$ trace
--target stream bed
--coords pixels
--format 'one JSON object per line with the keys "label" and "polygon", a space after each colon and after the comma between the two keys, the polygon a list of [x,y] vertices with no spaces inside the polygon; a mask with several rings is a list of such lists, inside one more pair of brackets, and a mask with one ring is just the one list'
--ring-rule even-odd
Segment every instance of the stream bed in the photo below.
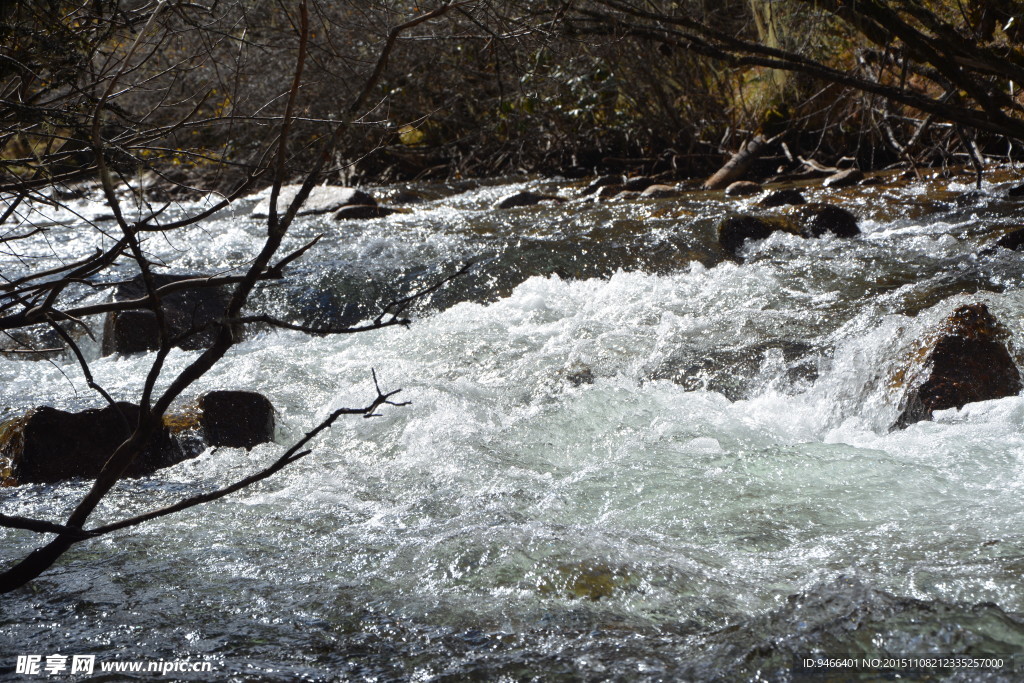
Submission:
{"label": "stream bed", "polygon": [[[715,226],[727,214],[749,210],[754,201],[698,192],[673,199],[558,204],[502,210],[489,208],[498,197],[523,188],[576,196],[579,185],[549,180],[411,186],[428,200],[387,218],[334,222],[327,216],[300,217],[287,240],[289,249],[326,234],[284,281],[259,288],[251,307],[305,325],[373,316],[388,302],[441,279],[472,259],[474,268],[415,306],[412,326],[337,337],[258,329],[191,390],[250,389],[267,395],[278,411],[276,444],[212,451],[143,479],[123,481],[93,517],[110,521],[232,482],[264,465],[338,407],[366,405],[374,396],[371,370],[409,406],[381,408],[380,417],[342,419],[315,441],[315,452],[274,477],[229,498],[75,547],[33,584],[0,599],[0,674],[14,678],[15,654],[87,654],[98,659],[210,661],[217,680],[316,681],[351,680],[796,680],[798,656],[1017,655],[999,670],[945,672],[953,680],[1020,680],[1024,666],[1024,396],[970,404],[896,431],[905,374],[924,337],[959,305],[982,301],[1008,330],[1010,354],[1024,366],[1024,257],[988,246],[1024,220],[1024,203],[1006,198],[1007,180],[994,177],[974,196],[970,178],[930,179],[839,191],[808,187],[806,196],[845,205],[860,218],[861,237],[806,239],[782,233],[745,246],[739,263],[717,247]],[[242,265],[258,250],[265,224],[250,216],[254,200],[244,200],[214,220],[145,243],[170,272],[223,272]],[[75,410],[102,405],[70,356],[46,362],[0,358],[0,407],[7,418],[40,404]],[[60,214],[45,240],[19,242],[0,256],[4,274],[87,253],[75,216]],[[88,488],[88,481],[0,489],[1,511],[60,521]],[[152,358],[146,355],[99,357],[98,343],[82,340],[97,381],[117,399],[136,398]],[[40,544],[37,534],[0,528],[0,557],[8,565]],[[174,350],[168,372],[183,368],[199,352]],[[105,290],[82,289],[81,301],[104,300]],[[177,674],[181,680],[211,680],[211,673]]]}

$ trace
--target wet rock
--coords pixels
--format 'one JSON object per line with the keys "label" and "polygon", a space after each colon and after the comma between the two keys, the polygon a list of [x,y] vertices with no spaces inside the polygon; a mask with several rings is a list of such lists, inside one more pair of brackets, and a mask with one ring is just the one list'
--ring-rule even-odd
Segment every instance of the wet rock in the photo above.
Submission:
{"label": "wet rock", "polygon": [[623,189],[628,191],[641,192],[653,185],[657,184],[657,182],[654,178],[643,176],[636,177],[627,179],[623,184]]}
{"label": "wet rock", "polygon": [[1007,196],[1015,198],[1024,197],[1024,184],[1020,184],[1011,188],[1007,191]]}
{"label": "wet rock", "polygon": [[524,190],[507,196],[494,203],[492,208],[501,209],[505,209],[530,206],[534,206],[546,201],[564,202],[564,199],[553,195],[546,195]]}
{"label": "wet rock", "polygon": [[790,188],[772,191],[757,202],[756,206],[768,208],[786,205],[801,205],[806,204],[805,198],[798,190]]}
{"label": "wet rock", "polygon": [[632,201],[641,198],[642,193],[638,191],[628,190],[622,190],[613,196],[611,201]]}
{"label": "wet rock", "polygon": [[586,365],[578,364],[571,367],[565,376],[565,380],[572,386],[577,387],[587,384],[594,384],[595,377],[592,369]]}
{"label": "wet rock", "polygon": [[972,190],[956,196],[953,202],[956,207],[963,208],[974,206],[980,203],[985,198],[985,193],[978,190]]}
{"label": "wet rock", "polygon": [[600,199],[606,199],[615,197],[626,189],[624,184],[616,184],[614,185],[606,185],[599,189],[596,196]]}
{"label": "wet rock", "polygon": [[856,185],[864,179],[864,174],[859,169],[853,168],[840,171],[824,179],[822,183],[823,187],[836,189],[850,187]]}
{"label": "wet rock", "polygon": [[995,243],[997,246],[1012,250],[1019,250],[1024,244],[1024,228],[1019,228],[1008,233],[999,238]]}
{"label": "wet rock", "polygon": [[377,205],[352,205],[342,207],[334,214],[333,220],[367,219],[385,217],[399,212],[398,210]]}
{"label": "wet rock", "polygon": [[625,176],[619,175],[609,175],[599,177],[593,181],[581,191],[581,196],[589,196],[597,193],[601,188],[612,185],[617,185],[622,186],[625,182]]}
{"label": "wet rock", "polygon": [[800,225],[802,234],[806,237],[819,237],[828,232],[840,237],[853,237],[860,234],[857,219],[850,211],[833,205],[821,203],[813,203],[797,207],[793,213]]}
{"label": "wet rock", "polygon": [[663,198],[674,198],[679,196],[680,194],[679,190],[673,186],[660,184],[656,184],[648,187],[641,193],[641,197],[658,199]]}
{"label": "wet rock", "polygon": [[[45,406],[33,409],[20,418],[9,421],[0,427],[0,454],[14,463],[14,477],[18,483],[50,483],[73,478],[96,478],[113,452],[134,430],[140,409],[131,403],[118,403],[116,408],[112,406],[72,413]],[[166,430],[160,430],[126,471],[128,477],[139,477],[189,458],[170,437]]]}
{"label": "wet rock", "polygon": [[736,197],[747,196],[755,194],[761,190],[761,186],[758,182],[741,180],[733,182],[725,188],[725,196]]}
{"label": "wet rock", "polygon": [[860,234],[856,219],[848,210],[826,204],[807,204],[796,207],[791,211],[783,215],[739,215],[730,217],[722,221],[718,226],[719,243],[727,251],[736,255],[746,240],[758,240],[765,239],[775,232],[781,231],[807,238],[820,237],[827,233],[831,233],[841,237],[851,237]]}
{"label": "wet rock", "polygon": [[[314,187],[306,200],[296,215],[309,215],[335,212],[344,206],[356,205],[361,206],[374,206],[378,203],[371,195],[355,188],[348,187],[323,185]],[[279,213],[283,213],[299,191],[301,185],[283,185],[278,198],[277,207]],[[267,194],[253,209],[252,216],[257,218],[266,217],[269,213],[270,200],[268,191],[263,191]]]}
{"label": "wet rock", "polygon": [[958,307],[947,319],[924,359],[927,375],[922,382],[911,388],[904,402],[903,409],[893,428],[903,428],[918,421],[931,419],[934,411],[962,407],[968,403],[1016,395],[1022,390],[1020,373],[1003,342],[1006,332],[982,302]]}
{"label": "wet rock", "polygon": [[[216,322],[222,318],[229,298],[227,289],[219,287],[198,287],[168,294],[162,297],[161,303],[170,334],[175,346],[188,350],[206,348],[211,345],[217,333]],[[101,354],[146,352],[159,348],[159,328],[155,314],[149,310],[130,310],[109,313],[105,320]],[[119,284],[114,291],[114,301],[127,301],[145,297],[147,293],[141,274],[129,281]],[[196,274],[173,275],[155,274],[154,281],[158,288],[179,281],[207,276]]]}
{"label": "wet rock", "polygon": [[883,177],[879,176],[873,176],[871,177],[867,177],[858,183],[858,185],[863,187],[884,185],[886,181]]}
{"label": "wet rock", "polygon": [[760,217],[748,215],[740,215],[727,218],[721,222],[718,228],[719,243],[727,251],[736,256],[746,240],[764,240],[776,232],[781,231],[793,234],[801,234],[793,223],[781,217],[776,216],[768,217]]}
{"label": "wet rock", "polygon": [[215,391],[204,394],[199,400],[200,420],[202,433],[206,443],[212,446],[251,448],[256,445],[273,441],[275,423],[273,406],[267,398],[258,393],[246,391]]}

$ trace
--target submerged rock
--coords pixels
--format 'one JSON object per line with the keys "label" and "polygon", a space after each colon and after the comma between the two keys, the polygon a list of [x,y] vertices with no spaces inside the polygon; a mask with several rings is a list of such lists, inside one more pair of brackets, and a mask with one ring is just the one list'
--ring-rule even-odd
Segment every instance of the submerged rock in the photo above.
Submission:
{"label": "submerged rock", "polygon": [[915,422],[931,419],[934,411],[962,407],[969,403],[1017,395],[1022,389],[1020,373],[1002,340],[1006,333],[996,319],[982,302],[958,307],[947,319],[924,359],[927,374],[923,381],[910,389],[903,403],[903,409],[893,428],[903,428]]}
{"label": "submerged rock", "polygon": [[[197,287],[168,294],[161,298],[162,308],[174,346],[188,350],[208,348],[215,339],[218,329],[215,324],[222,318],[229,299],[228,291],[222,287]],[[138,353],[159,348],[159,329],[156,315],[148,309],[110,312],[105,319],[102,347],[102,355]],[[118,285],[114,292],[114,301],[126,301],[145,297],[147,293],[142,276],[138,275],[131,280]],[[158,288],[181,280],[208,277],[200,274],[169,275],[156,273],[153,280]]]}
{"label": "submerged rock", "polygon": [[[314,187],[296,215],[308,215],[335,212],[344,206],[376,206],[377,202],[373,197],[364,191],[349,187],[324,185]],[[297,195],[301,185],[295,184],[282,186],[278,197],[277,208],[279,214],[284,212]],[[268,191],[266,196],[253,209],[252,216],[257,218],[266,217],[269,213],[270,199]]]}
{"label": "submerged rock", "polygon": [[531,206],[537,205],[545,201],[552,201],[561,202],[566,201],[562,198],[557,196],[541,194],[524,190],[503,197],[493,204],[492,208],[503,209]]}

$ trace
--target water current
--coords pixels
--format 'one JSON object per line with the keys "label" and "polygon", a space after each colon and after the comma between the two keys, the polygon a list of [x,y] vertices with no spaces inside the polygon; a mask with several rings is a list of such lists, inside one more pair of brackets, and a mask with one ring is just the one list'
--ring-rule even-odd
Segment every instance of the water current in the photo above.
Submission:
{"label": "water current", "polygon": [[[937,413],[935,419],[890,432],[920,340],[961,304],[983,301],[1009,331],[1012,355],[1024,350],[1024,262],[1019,253],[985,247],[1024,217],[1024,206],[1005,197],[1007,182],[992,180],[964,200],[970,180],[926,180],[842,191],[809,188],[805,194],[849,207],[861,220],[860,238],[808,240],[782,233],[745,247],[740,263],[716,247],[715,224],[755,201],[696,193],[675,199],[490,209],[496,198],[523,188],[574,195],[580,186],[552,181],[415,186],[428,200],[387,219],[335,222],[323,215],[299,218],[286,246],[327,235],[283,281],[261,287],[251,308],[309,324],[376,315],[381,305],[475,261],[474,269],[416,306],[412,326],[337,337],[258,329],[185,396],[215,388],[259,390],[277,408],[277,442],[245,450],[223,448],[118,487],[95,515],[99,523],[229,483],[267,463],[337,407],[366,405],[374,396],[371,369],[410,406],[383,408],[378,418],[342,420],[317,440],[314,453],[265,482],[215,503],[77,546],[33,584],[0,599],[0,670],[13,678],[15,654],[92,654],[99,660],[211,661],[215,680],[791,680],[794,655],[1015,654],[1024,661],[1024,397],[1010,397]],[[252,199],[197,227],[148,239],[146,249],[172,272],[221,272],[245,264],[259,247],[265,223],[251,217]],[[102,405],[68,356],[48,362],[0,359],[0,404],[7,418],[39,404],[74,410]],[[83,230],[75,216],[62,212],[49,234],[4,249],[4,274],[83,255]],[[88,481],[2,489],[2,512],[60,520],[87,489]],[[117,398],[134,399],[152,358],[146,355],[100,357],[96,343],[83,339],[97,381]],[[41,543],[37,534],[0,528],[0,559],[9,564]],[[954,680],[1015,680],[1021,673],[953,673]],[[184,367],[198,352],[173,351],[167,372]],[[81,290],[81,301],[103,300],[107,291]],[[103,208],[82,202],[78,213],[91,216]],[[211,681],[210,672],[169,677]]]}

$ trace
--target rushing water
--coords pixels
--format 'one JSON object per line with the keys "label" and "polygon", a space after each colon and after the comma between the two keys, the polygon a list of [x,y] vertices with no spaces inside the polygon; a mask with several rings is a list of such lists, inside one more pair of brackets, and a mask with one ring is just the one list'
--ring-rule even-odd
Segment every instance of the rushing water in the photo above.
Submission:
{"label": "rushing water", "polygon": [[[180,659],[212,661],[217,680],[790,679],[793,654],[1024,653],[1024,397],[973,404],[891,433],[901,397],[899,383],[923,337],[959,304],[982,300],[1011,332],[1011,354],[1024,347],[1024,262],[1018,253],[983,248],[1024,214],[995,182],[976,201],[955,201],[969,186],[937,181],[832,193],[858,214],[864,234],[857,239],[806,240],[782,234],[746,247],[744,263],[725,259],[713,240],[716,221],[752,202],[695,195],[677,199],[489,210],[492,200],[522,186],[575,193],[573,185],[536,183],[419,189],[436,197],[408,213],[359,223],[300,218],[287,245],[296,248],[321,231],[328,235],[285,282],[262,287],[253,306],[297,322],[328,323],[354,311],[372,318],[381,305],[476,260],[475,269],[418,305],[413,326],[333,338],[261,330],[242,343],[188,395],[213,388],[247,388],[266,393],[278,410],[277,444],[212,451],[145,479],[123,482],[95,516],[110,520],[227,483],[260,467],[337,407],[365,405],[373,396],[371,370],[412,405],[381,410],[380,418],[341,421],[317,441],[315,452],[275,477],[227,499],[78,546],[32,585],[0,599],[0,671],[12,672],[15,654],[96,654],[98,661]],[[260,243],[261,225],[244,200],[218,220],[146,244],[172,271],[220,271],[246,262]],[[68,357],[51,362],[0,360],[0,404],[8,415],[41,403],[76,409],[99,404]],[[3,489],[2,512],[60,519],[88,487],[85,482]],[[79,252],[82,241],[72,216],[56,216],[67,225],[3,258],[5,273]],[[99,358],[94,344],[84,339],[96,379],[118,399],[136,395],[150,359],[145,356]],[[1,556],[9,563],[40,543],[35,534],[0,529]],[[1000,674],[960,673],[957,680],[1015,680],[1006,669]],[[182,369],[197,352],[174,351],[168,369]],[[103,299],[105,291],[83,290],[81,300]]]}

